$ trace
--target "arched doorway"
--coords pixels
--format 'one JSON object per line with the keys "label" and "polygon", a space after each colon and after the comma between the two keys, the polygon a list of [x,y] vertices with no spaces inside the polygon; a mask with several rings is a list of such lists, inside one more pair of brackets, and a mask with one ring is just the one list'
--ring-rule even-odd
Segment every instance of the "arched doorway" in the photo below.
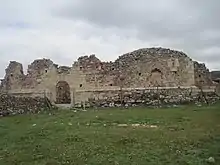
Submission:
{"label": "arched doorway", "polygon": [[163,85],[162,80],[162,71],[160,69],[156,68],[151,71],[150,82],[151,86],[159,87]]}
{"label": "arched doorway", "polygon": [[69,84],[65,81],[59,81],[56,86],[56,104],[70,104],[71,102],[71,97]]}

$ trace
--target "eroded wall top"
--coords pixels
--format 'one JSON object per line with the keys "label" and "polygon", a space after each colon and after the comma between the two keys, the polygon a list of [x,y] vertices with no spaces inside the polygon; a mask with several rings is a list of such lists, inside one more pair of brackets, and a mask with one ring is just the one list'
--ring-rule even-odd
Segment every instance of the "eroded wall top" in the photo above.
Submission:
{"label": "eroded wall top", "polygon": [[200,87],[201,86],[209,86],[213,85],[213,80],[212,82],[211,74],[209,70],[205,65],[203,62],[202,64],[195,61],[194,63],[195,73],[195,85]]}
{"label": "eroded wall top", "polygon": [[[65,66],[59,66],[55,64],[49,59],[40,59],[36,60],[28,66],[27,75],[24,76],[22,64],[14,61],[11,61],[8,67],[3,81],[2,82],[2,89],[8,90],[19,89],[29,89],[27,88],[35,89],[37,85],[41,87],[54,85],[53,83],[59,79],[69,80],[70,86],[74,87],[73,82],[77,81],[77,86],[82,87],[85,83],[85,88],[96,87],[100,88],[126,87],[140,87],[163,86],[193,86],[201,79],[211,85],[209,78],[209,71],[204,66],[193,61],[183,52],[162,48],[143,48],[121,55],[113,62],[103,62],[94,55],[79,57],[77,61],[75,61],[71,67]],[[82,74],[85,76],[80,76]]]}
{"label": "eroded wall top", "polygon": [[[139,49],[121,56],[114,62],[99,62],[90,63],[92,62],[86,63],[86,61],[82,67],[84,72],[91,73],[87,75],[87,82],[96,82],[99,86],[104,87],[109,86],[138,87],[161,86],[189,86],[194,85],[194,63],[187,55],[182,52],[161,48],[146,48],[142,49]],[[92,74],[90,67],[93,64],[93,68],[92,70],[96,72]]]}
{"label": "eroded wall top", "polygon": [[9,65],[8,66],[5,70],[5,75],[3,80],[2,81],[1,86],[2,90],[9,90],[13,89],[14,86],[21,86],[21,84],[25,78],[25,76],[23,72],[23,67],[21,63],[14,61],[10,61]]}

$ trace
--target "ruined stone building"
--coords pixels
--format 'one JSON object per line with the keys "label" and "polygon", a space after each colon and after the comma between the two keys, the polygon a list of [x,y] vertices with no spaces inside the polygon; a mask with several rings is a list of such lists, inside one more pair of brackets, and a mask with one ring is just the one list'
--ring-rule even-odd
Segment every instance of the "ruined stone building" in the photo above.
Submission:
{"label": "ruined stone building", "polygon": [[[185,53],[173,50],[162,48],[143,48],[120,56],[113,62],[102,62],[94,55],[79,57],[77,61],[73,63],[71,67],[63,66],[59,66],[49,59],[40,59],[36,60],[28,66],[27,75],[24,74],[22,64],[12,60],[7,68],[5,76],[1,84],[1,90],[8,93],[31,94],[36,95],[44,93],[53,102],[60,104],[76,104],[86,100],[92,99],[97,100],[106,98],[110,91],[116,91],[132,89],[146,89],[156,87],[166,88],[179,87],[195,87],[200,85],[207,86],[213,86],[209,71],[204,65],[194,61],[188,57]],[[119,95],[114,97],[119,98]]]}

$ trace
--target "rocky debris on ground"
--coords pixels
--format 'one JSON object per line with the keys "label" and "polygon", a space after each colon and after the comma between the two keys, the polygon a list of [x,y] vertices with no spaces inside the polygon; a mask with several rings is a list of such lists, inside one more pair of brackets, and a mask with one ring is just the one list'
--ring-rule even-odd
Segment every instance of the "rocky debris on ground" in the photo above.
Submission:
{"label": "rocky debris on ground", "polygon": [[127,124],[118,124],[119,127],[127,127],[129,125]]}
{"label": "rocky debris on ground", "polygon": [[209,157],[207,160],[207,162],[212,164],[215,163],[215,159],[213,157]]}
{"label": "rocky debris on ground", "polygon": [[118,124],[119,127],[130,127],[128,126],[139,128],[137,127],[148,128],[158,128],[158,126],[157,125],[153,125],[143,124],[135,123],[137,124]]}
{"label": "rocky debris on ground", "polygon": [[[85,102],[85,107],[122,107],[120,106],[127,107],[143,106],[152,107],[178,107],[179,105],[190,104],[200,105],[205,104],[213,104],[220,100],[219,96],[214,92],[206,92],[202,94],[201,92],[194,93],[189,89],[177,89],[153,90],[135,90],[125,91],[124,90],[122,94],[120,94],[120,91],[98,92],[94,93],[94,96],[98,96],[101,95],[104,97],[100,98],[96,97],[92,98]],[[75,104],[75,107],[80,107],[83,105],[79,104]],[[122,100],[119,96],[122,95]]]}
{"label": "rocky debris on ground", "polygon": [[53,108],[53,107],[49,100],[45,98],[37,97],[18,97],[7,94],[1,94],[0,97],[0,116],[6,116],[19,114],[23,114],[38,113],[47,109],[49,109]]}

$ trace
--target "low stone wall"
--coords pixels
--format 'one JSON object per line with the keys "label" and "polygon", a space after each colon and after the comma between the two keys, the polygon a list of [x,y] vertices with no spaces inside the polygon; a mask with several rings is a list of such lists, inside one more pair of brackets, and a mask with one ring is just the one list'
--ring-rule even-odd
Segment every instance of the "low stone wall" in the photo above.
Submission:
{"label": "low stone wall", "polygon": [[[215,92],[213,89],[205,89],[202,91],[197,88],[152,88],[150,89],[140,88],[138,89],[134,89],[112,90],[105,90],[89,91],[85,91],[77,92],[77,96],[81,99],[82,97],[86,97],[89,99],[85,99],[85,106],[90,107],[92,106],[97,107],[115,107],[124,105],[125,106],[162,106],[171,105],[190,104],[194,103],[195,104],[207,103],[210,104],[214,103],[219,100],[219,96]],[[76,108],[82,106],[83,102],[75,104]]]}
{"label": "low stone wall", "polygon": [[[168,106],[184,104],[197,104],[206,103],[210,104],[214,103],[219,100],[219,96],[217,94],[216,88],[210,87],[203,88],[202,92],[196,87],[153,87],[149,88],[124,88],[122,89],[118,88],[81,90],[75,90],[72,98],[72,105],[68,106],[80,107],[84,106],[89,107],[108,107],[131,106]],[[19,92],[11,93],[6,95],[0,95],[0,116],[3,112],[3,115],[9,113],[9,114],[24,113],[36,113],[48,107],[48,103],[44,101],[46,97],[49,103],[49,104],[54,103],[50,92],[46,92],[36,93],[32,91],[23,93]]]}
{"label": "low stone wall", "polygon": [[48,99],[43,97],[22,97],[14,96],[7,94],[0,94],[0,116],[6,116],[19,114],[38,113],[52,107],[52,105]]}

